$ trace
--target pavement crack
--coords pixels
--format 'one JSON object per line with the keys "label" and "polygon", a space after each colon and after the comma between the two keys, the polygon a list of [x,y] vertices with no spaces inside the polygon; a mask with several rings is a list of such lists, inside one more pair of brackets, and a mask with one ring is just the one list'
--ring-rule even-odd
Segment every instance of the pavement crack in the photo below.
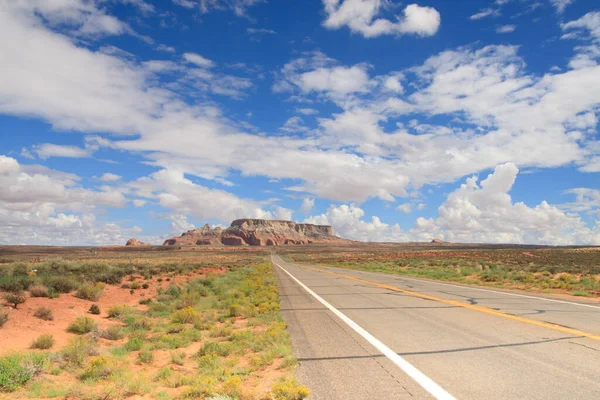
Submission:
{"label": "pavement crack", "polygon": [[596,348],[580,343],[569,341],[568,343],[576,345],[592,350],[599,352],[600,352],[600,349]]}

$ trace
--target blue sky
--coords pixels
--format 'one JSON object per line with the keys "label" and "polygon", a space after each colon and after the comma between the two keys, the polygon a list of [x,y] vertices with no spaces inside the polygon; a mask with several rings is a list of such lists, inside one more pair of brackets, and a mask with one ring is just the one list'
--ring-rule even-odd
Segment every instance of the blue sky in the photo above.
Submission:
{"label": "blue sky", "polygon": [[269,0],[25,0],[0,4],[0,231],[0,244],[123,244],[130,236],[156,243],[204,223],[227,225],[235,218],[271,218],[331,224],[339,236],[374,241],[426,241],[436,238],[459,242],[498,242],[560,244],[600,244],[600,144],[597,137],[600,100],[600,7],[593,0],[548,0],[422,1],[418,3],[378,0],[307,0],[300,3]]}

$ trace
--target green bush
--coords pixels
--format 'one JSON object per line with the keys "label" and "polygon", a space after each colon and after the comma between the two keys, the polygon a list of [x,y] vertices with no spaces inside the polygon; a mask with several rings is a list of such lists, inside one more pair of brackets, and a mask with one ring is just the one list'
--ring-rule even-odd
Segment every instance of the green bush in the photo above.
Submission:
{"label": "green bush", "polygon": [[47,280],[46,285],[51,288],[52,288],[58,293],[69,293],[78,288],[79,283],[74,277],[68,276],[52,276]]}
{"label": "green bush", "polygon": [[0,357],[0,392],[12,392],[17,390],[48,367],[48,355],[43,353],[33,353],[27,354],[18,353]]}
{"label": "green bush", "polygon": [[18,305],[24,303],[26,299],[24,293],[21,291],[14,293],[8,293],[4,295],[4,297],[7,303],[14,305],[15,310],[16,309]]}
{"label": "green bush", "polygon": [[107,313],[109,318],[119,318],[131,313],[133,310],[133,308],[127,305],[118,305],[110,307]]}
{"label": "green bush", "polygon": [[102,338],[109,340],[119,340],[123,338],[124,338],[125,334],[124,329],[118,326],[111,326],[99,332],[99,336]]}
{"label": "green bush", "polygon": [[96,315],[99,315],[101,312],[99,306],[97,304],[93,304],[90,306],[89,313]]}
{"label": "green bush", "polygon": [[129,339],[127,343],[125,345],[125,349],[129,351],[138,351],[142,348],[144,344],[144,340],[142,338],[138,337],[134,337]]}
{"label": "green bush", "polygon": [[4,313],[0,313],[0,328],[4,326],[4,325],[8,320],[8,314]]}
{"label": "green bush", "polygon": [[47,321],[51,321],[54,320],[54,317],[51,309],[47,307],[42,306],[42,307],[37,308],[33,315],[36,317]]}
{"label": "green bush", "polygon": [[96,322],[92,318],[84,316],[77,317],[75,321],[68,325],[67,330],[69,332],[77,334],[83,334],[91,332],[96,326]]}
{"label": "green bush", "polygon": [[89,356],[97,355],[98,353],[97,349],[93,342],[86,337],[76,337],[71,339],[67,345],[62,350],[61,354],[68,363],[73,366],[79,367],[84,364],[85,359]]}
{"label": "green bush", "polygon": [[75,294],[75,298],[76,297],[87,300],[94,301],[98,301],[102,293],[104,288],[104,284],[100,283],[92,284],[87,283],[82,285],[81,285]]}
{"label": "green bush", "polygon": [[33,349],[49,349],[53,346],[55,341],[54,340],[53,336],[50,334],[42,334],[42,335],[37,338],[37,339],[33,341],[30,347]]}
{"label": "green bush", "polygon": [[48,289],[45,285],[41,285],[30,286],[29,291],[31,297],[49,297]]}

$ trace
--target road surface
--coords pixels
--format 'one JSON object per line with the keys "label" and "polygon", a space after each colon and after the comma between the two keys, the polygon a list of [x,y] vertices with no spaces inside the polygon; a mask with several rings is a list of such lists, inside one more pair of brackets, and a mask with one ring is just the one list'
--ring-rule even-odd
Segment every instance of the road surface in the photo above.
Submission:
{"label": "road surface", "polygon": [[539,297],[398,276],[315,266],[291,264],[274,255],[272,259],[280,290],[282,315],[288,324],[294,350],[299,362],[297,378],[311,390],[311,399],[453,399],[600,399],[600,309],[598,305],[560,301]]}

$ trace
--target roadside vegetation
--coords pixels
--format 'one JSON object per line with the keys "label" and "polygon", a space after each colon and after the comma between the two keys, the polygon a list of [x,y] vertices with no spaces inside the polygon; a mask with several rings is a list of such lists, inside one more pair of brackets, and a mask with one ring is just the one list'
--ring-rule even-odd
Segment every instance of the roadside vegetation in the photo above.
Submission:
{"label": "roadside vegetation", "polygon": [[[137,396],[159,399],[217,398],[222,399],[266,399],[289,400],[306,398],[310,392],[294,379],[295,360],[284,323],[279,315],[279,297],[272,268],[265,255],[241,250],[224,254],[188,253],[137,254],[135,259],[119,254],[90,255],[83,260],[52,258],[31,263],[15,262],[0,263],[0,291],[4,305],[18,308],[8,312],[0,331],[7,329],[12,313],[19,312],[21,303],[10,295],[21,295],[25,301],[43,301],[48,305],[36,308],[35,317],[39,323],[57,323],[55,299],[77,298],[89,302],[80,312],[72,311],[73,316],[59,334],[67,336],[66,345],[57,346],[56,335],[40,334],[29,345],[30,350],[14,351],[0,355],[0,397],[9,399],[37,398],[118,399]],[[116,290],[127,298],[131,292],[143,294],[138,301],[104,307],[103,296]]]}
{"label": "roadside vegetation", "polygon": [[477,249],[465,250],[447,249],[425,250],[421,249],[394,251],[389,245],[369,250],[362,248],[356,250],[341,248],[326,252],[321,249],[300,253],[291,249],[286,253],[289,259],[302,263],[307,263],[375,272],[380,272],[463,283],[551,293],[565,293],[576,296],[593,297],[600,297],[600,250],[596,248],[561,248],[481,250]]}

